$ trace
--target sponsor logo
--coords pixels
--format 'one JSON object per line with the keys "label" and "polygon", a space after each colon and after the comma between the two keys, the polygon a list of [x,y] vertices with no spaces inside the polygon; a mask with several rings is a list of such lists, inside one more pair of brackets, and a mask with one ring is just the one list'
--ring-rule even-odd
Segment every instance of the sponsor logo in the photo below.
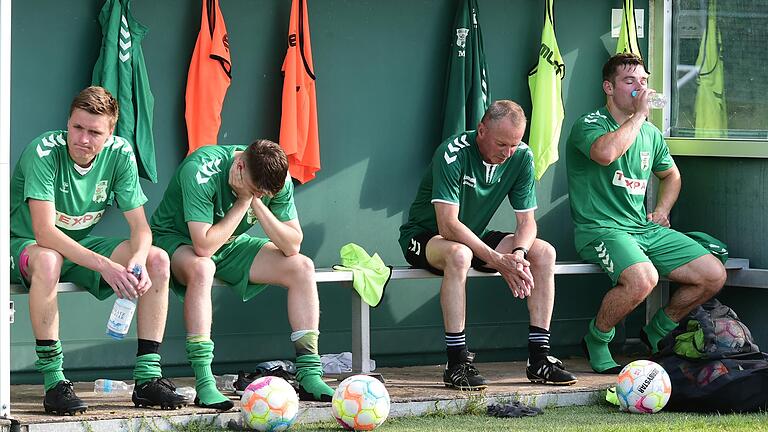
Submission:
{"label": "sponsor logo", "polygon": [[420,255],[421,249],[421,244],[414,239],[410,239],[410,245],[407,249],[412,252],[416,255]]}
{"label": "sponsor logo", "polygon": [[641,168],[644,172],[650,168],[650,152],[640,152],[641,162]]}
{"label": "sponsor logo", "polygon": [[603,242],[601,242],[598,246],[594,247],[598,255],[598,257],[601,261],[603,267],[607,272],[612,274],[614,270],[614,264],[611,259],[609,254]]}
{"label": "sponsor logo", "polygon": [[94,202],[99,203],[106,201],[107,198],[108,180],[102,180],[97,183],[94,194],[93,199]]}
{"label": "sponsor logo", "polygon": [[557,61],[557,59],[553,59],[554,51],[549,47],[542,42],[540,50],[540,57],[547,61],[552,66],[554,70],[556,75],[560,75],[560,78],[563,79],[565,75],[565,64]]}
{"label": "sponsor logo", "polygon": [[613,185],[624,188],[632,195],[644,195],[647,187],[647,180],[641,179],[636,179],[626,178],[621,170],[616,170],[612,183]]}
{"label": "sponsor logo", "polygon": [[208,182],[213,175],[222,172],[219,166],[221,162],[221,158],[210,161],[207,161],[202,164],[198,170],[196,176],[196,180],[198,184],[204,184]]}
{"label": "sponsor logo", "polygon": [[466,134],[462,134],[461,136],[455,138],[453,142],[448,143],[447,147],[448,151],[444,152],[444,159],[446,162],[446,164],[450,164],[454,162],[457,158],[456,153],[463,148],[469,146],[469,144],[466,139]]}
{"label": "sponsor logo", "polygon": [[473,177],[468,176],[464,176],[463,179],[463,184],[472,188],[475,188],[476,186],[476,179]]}
{"label": "sponsor logo", "polygon": [[638,393],[643,394],[647,388],[659,372],[658,369],[653,369],[648,375],[641,385],[638,388]]}
{"label": "sponsor logo", "polygon": [[101,210],[96,212],[88,212],[82,215],[69,215],[65,213],[57,211],[56,214],[55,224],[57,227],[69,230],[80,230],[89,228],[99,222],[105,210]]}

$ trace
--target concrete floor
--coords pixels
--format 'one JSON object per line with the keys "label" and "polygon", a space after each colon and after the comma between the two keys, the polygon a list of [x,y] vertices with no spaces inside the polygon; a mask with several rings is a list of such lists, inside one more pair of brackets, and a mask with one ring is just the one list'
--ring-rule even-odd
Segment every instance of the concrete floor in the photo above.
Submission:
{"label": "concrete floor", "polygon": [[[442,383],[443,365],[420,366],[400,368],[382,368],[377,371],[384,377],[392,402],[391,415],[417,415],[438,407],[449,410],[459,410],[471,395],[480,395],[489,402],[501,399],[513,399],[544,408],[548,406],[581,405],[593,403],[604,395],[604,390],[615,383],[615,376],[592,374],[586,360],[577,358],[565,360],[567,368],[576,374],[579,381],[571,386],[534,385],[526,379],[524,362],[498,363],[477,363],[478,369],[489,381],[489,388],[482,393],[462,392],[446,388]],[[94,394],[92,382],[82,382],[75,385],[76,392],[89,406],[87,413],[73,417],[62,417],[45,414],[42,406],[43,388],[39,385],[16,385],[11,388],[12,407],[12,418],[19,423],[21,432],[30,431],[59,431],[142,430],[143,425],[153,425],[146,430],[162,429],[171,422],[185,422],[192,418],[214,418],[219,425],[239,418],[238,402],[233,410],[221,414],[193,406],[173,411],[167,411],[134,407],[128,395],[117,397],[106,397]],[[302,402],[299,422],[309,422],[330,419],[330,404]],[[177,386],[194,386],[193,378],[178,378],[173,380]],[[338,383],[333,377],[326,377],[333,388]],[[237,395],[231,395],[233,400],[238,400]],[[5,430],[0,422],[0,431]]]}

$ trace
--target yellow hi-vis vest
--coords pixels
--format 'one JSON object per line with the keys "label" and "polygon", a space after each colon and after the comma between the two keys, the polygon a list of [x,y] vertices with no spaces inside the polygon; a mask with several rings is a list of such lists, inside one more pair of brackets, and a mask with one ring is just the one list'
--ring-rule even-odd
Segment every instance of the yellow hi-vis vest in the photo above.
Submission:
{"label": "yellow hi-vis vest", "polygon": [[561,84],[565,74],[565,66],[558,47],[554,31],[553,0],[547,0],[544,26],[543,27],[538,62],[528,74],[528,79],[532,104],[532,118],[530,124],[530,133],[528,143],[533,153],[536,179],[540,179],[548,167],[558,160],[558,148],[561,129],[564,113],[561,91]]}
{"label": "yellow hi-vis vest", "polygon": [[695,137],[717,138],[726,136],[727,127],[727,111],[724,90],[724,68],[722,54],[721,35],[717,26],[717,7],[716,0],[709,0],[707,25],[701,43],[696,64],[699,70],[698,80],[698,87],[695,102]]}

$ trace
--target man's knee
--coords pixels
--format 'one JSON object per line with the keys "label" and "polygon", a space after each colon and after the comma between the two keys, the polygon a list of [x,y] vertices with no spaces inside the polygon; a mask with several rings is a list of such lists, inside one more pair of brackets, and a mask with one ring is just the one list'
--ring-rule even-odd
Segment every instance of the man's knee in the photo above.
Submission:
{"label": "man's knee", "polygon": [[55,288],[60,276],[61,269],[64,258],[60,253],[52,249],[45,248],[38,246],[28,247],[29,261],[28,274],[31,280],[33,278],[44,285],[35,288]]}
{"label": "man's knee", "polygon": [[552,267],[553,269],[556,259],[556,250],[552,245],[545,241],[538,239],[537,238],[528,253],[528,259],[533,267]]}
{"label": "man's knee", "polygon": [[210,290],[210,286],[216,271],[216,265],[209,257],[197,257],[190,259],[186,264],[184,270],[186,274],[186,282],[188,289],[188,293],[190,287],[202,287],[203,289]]}
{"label": "man's knee", "polygon": [[170,260],[167,252],[162,249],[153,246],[150,248],[146,263],[147,271],[153,276],[153,281],[167,281],[170,277]]}
{"label": "man's knee", "polygon": [[726,281],[727,275],[725,268],[720,263],[713,259],[713,263],[703,268],[699,275],[701,279],[700,283],[698,284],[704,292],[703,295],[708,298],[710,298],[717,294],[722,288]]}
{"label": "man's knee", "polygon": [[639,305],[649,295],[657,285],[659,280],[659,276],[658,272],[652,264],[648,263],[640,263],[629,267],[622,274],[619,283],[625,286],[634,303]]}
{"label": "man's knee", "polygon": [[287,267],[290,269],[289,276],[291,280],[286,282],[289,286],[292,282],[304,282],[310,280],[314,280],[315,267],[313,261],[309,258],[301,254],[296,254],[285,258],[287,261]]}
{"label": "man's knee", "polygon": [[453,243],[446,249],[445,264],[446,270],[454,270],[465,271],[469,269],[472,262],[473,254],[470,248],[463,244],[459,243]]}

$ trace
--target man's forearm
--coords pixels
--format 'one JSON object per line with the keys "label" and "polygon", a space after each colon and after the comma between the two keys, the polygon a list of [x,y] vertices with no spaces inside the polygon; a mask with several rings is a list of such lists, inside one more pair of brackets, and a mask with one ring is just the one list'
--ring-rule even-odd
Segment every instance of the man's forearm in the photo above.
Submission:
{"label": "man's forearm", "polygon": [[660,180],[658,197],[656,202],[655,211],[661,211],[668,214],[676,202],[681,189],[681,180],[679,175],[670,175]]}
{"label": "man's forearm", "polygon": [[636,115],[627,120],[615,131],[604,134],[593,143],[590,152],[590,157],[596,162],[604,166],[608,165],[623,155],[634,142],[645,120],[646,119]]}
{"label": "man's forearm", "polygon": [[291,226],[277,219],[261,201],[254,200],[251,206],[258,217],[259,223],[267,236],[287,257],[299,253],[303,235]]}
{"label": "man's forearm", "polygon": [[210,257],[226,243],[236,230],[246,213],[250,203],[245,200],[238,200],[220,221],[215,224],[210,226],[204,234],[203,238],[197,239],[193,239],[193,247],[197,255]]}
{"label": "man's forearm", "polygon": [[132,230],[129,240],[129,245],[132,257],[136,260],[142,263],[146,263],[146,260],[149,253],[149,250],[152,244],[152,236],[151,231],[148,226],[144,228]]}
{"label": "man's forearm", "polygon": [[54,227],[47,227],[35,233],[35,239],[38,245],[45,248],[55,250],[67,259],[74,263],[100,273],[110,262],[109,258],[101,255],[89,250]]}
{"label": "man's forearm", "polygon": [[527,250],[529,250],[533,244],[537,236],[537,227],[536,223],[526,222],[519,223],[515,231],[514,244],[513,248],[518,246],[523,247]]}

